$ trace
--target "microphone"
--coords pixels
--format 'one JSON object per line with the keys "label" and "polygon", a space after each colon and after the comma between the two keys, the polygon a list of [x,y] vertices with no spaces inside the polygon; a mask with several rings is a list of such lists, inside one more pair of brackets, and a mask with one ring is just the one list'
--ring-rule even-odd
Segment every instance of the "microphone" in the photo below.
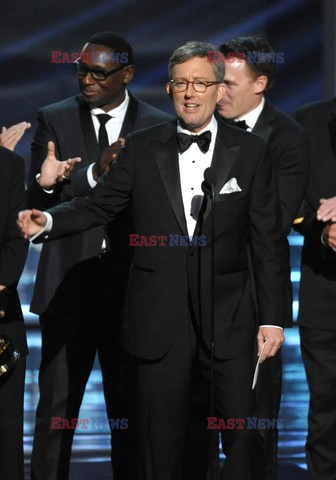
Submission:
{"label": "microphone", "polygon": [[216,185],[217,181],[217,176],[216,172],[213,167],[208,167],[204,172],[204,180],[202,183],[201,188],[205,195],[210,195],[208,196],[214,197],[214,186]]}
{"label": "microphone", "polygon": [[[210,252],[210,280],[211,278],[210,287],[210,325],[211,329],[210,336],[210,411],[210,417],[213,417],[214,413],[214,367],[215,335],[215,322],[214,313],[215,309],[214,292],[214,269],[215,247],[215,186],[217,182],[217,175],[215,169],[209,166],[204,172],[204,180],[201,187],[204,193],[210,197],[211,207],[211,218],[210,243],[211,247]],[[214,463],[215,441],[215,437],[214,430],[211,430],[210,443],[210,479],[214,480]]]}

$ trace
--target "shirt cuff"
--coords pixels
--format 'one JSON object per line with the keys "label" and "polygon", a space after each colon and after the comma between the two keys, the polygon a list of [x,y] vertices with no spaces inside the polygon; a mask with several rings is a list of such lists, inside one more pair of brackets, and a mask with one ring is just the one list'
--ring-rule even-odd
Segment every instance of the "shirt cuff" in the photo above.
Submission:
{"label": "shirt cuff", "polygon": [[97,183],[93,177],[93,173],[92,172],[94,164],[95,163],[93,163],[89,165],[87,172],[87,179],[89,184],[91,188],[93,188],[95,187]]}
{"label": "shirt cuff", "polygon": [[[52,230],[53,222],[52,216],[48,212],[44,211],[46,212],[43,212],[47,219],[47,223],[46,224],[42,229],[29,239],[30,241],[31,242],[32,242],[43,234],[48,234]],[[48,237],[48,235],[44,235],[44,238],[47,239]]]}
{"label": "shirt cuff", "polygon": [[259,328],[266,327],[273,328],[277,328],[283,330],[283,327],[278,326],[274,325],[260,325]]}
{"label": "shirt cuff", "polygon": [[[54,190],[53,188],[48,190],[41,187],[43,190],[45,192],[49,194],[51,194],[55,191]],[[36,180],[39,184],[39,179],[41,175],[39,172],[37,175],[36,173]]]}

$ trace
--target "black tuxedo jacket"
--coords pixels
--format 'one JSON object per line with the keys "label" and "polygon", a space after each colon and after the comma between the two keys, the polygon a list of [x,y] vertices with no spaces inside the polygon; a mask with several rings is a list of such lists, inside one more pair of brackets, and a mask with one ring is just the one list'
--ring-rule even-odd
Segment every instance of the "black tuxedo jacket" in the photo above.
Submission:
{"label": "black tuxedo jacket", "polygon": [[299,298],[300,304],[298,322],[301,326],[336,331],[336,298],[335,294],[336,276],[336,255],[332,249],[323,246],[321,239],[322,230],[325,224],[316,220],[316,211],[319,206],[319,198],[328,198],[336,196],[336,101],[333,99],[308,105],[297,110],[294,114],[295,119],[305,128],[308,134],[310,150],[310,164],[309,179],[305,199],[304,221],[297,228],[304,236],[304,243],[302,254],[300,292]]}
{"label": "black tuxedo jacket", "polygon": [[24,324],[18,295],[16,290],[17,284],[24,268],[27,252],[27,244],[19,233],[16,223],[17,216],[19,211],[25,208],[24,167],[24,163],[23,159],[13,152],[0,146],[0,284],[6,286],[10,291],[8,310],[5,317],[0,319],[0,335],[6,335],[22,354],[27,353],[27,348]]}
{"label": "black tuxedo jacket", "polygon": [[[30,207],[44,209],[75,197],[85,195],[92,189],[87,180],[87,167],[96,160],[99,155],[99,149],[92,121],[89,107],[79,95],[42,108],[38,113],[38,122],[32,145],[32,155],[28,193],[28,203]],[[40,314],[46,310],[66,275],[83,261],[96,256],[100,253],[103,238],[107,236],[104,228],[100,227],[56,242],[51,245],[44,245],[41,254],[31,307],[32,312]],[[36,181],[35,177],[45,159],[47,151],[47,143],[50,139],[56,143],[56,157],[60,160],[65,160],[71,157],[80,156],[82,160],[75,168],[71,176],[71,181],[65,185],[58,185],[53,194],[47,194],[40,187]],[[122,127],[120,136],[125,138],[131,131],[154,125],[172,119],[169,115],[144,102],[137,100],[129,93],[130,101]],[[115,263],[116,279],[127,276],[126,268],[121,264],[126,264],[128,255],[126,234],[128,221],[127,216],[123,216],[113,227],[111,251],[116,257],[110,260]]]}
{"label": "black tuxedo jacket", "polygon": [[266,101],[263,109],[252,131],[257,135],[263,138],[267,141],[271,151],[276,173],[281,210],[284,232],[286,236],[289,234],[294,219],[298,211],[304,196],[308,176],[309,154],[307,135],[303,128],[289,116],[274,107]]}
{"label": "black tuxedo jacket", "polygon": [[[284,264],[287,260],[281,228],[280,209],[276,189],[274,171],[268,157],[269,151],[264,141],[250,133],[219,123],[212,165],[217,174],[216,195],[215,291],[216,355],[220,358],[231,358],[252,351],[255,339],[256,323],[250,288],[246,247],[250,245],[256,281],[260,323],[283,326],[284,314],[285,277]],[[180,184],[175,121],[130,134],[119,158],[86,199],[80,198],[50,210],[54,221],[49,240],[111,221],[129,205],[132,213],[132,232],[145,236],[158,235],[169,238],[170,234],[187,235],[187,231]],[[122,342],[128,352],[145,359],[158,359],[166,353],[174,341],[176,326],[181,319],[192,312],[207,344],[210,336],[210,223],[209,206],[205,198],[195,232],[197,236],[206,235],[206,246],[168,246],[134,247],[135,253],[129,280],[127,308],[122,330]],[[222,188],[231,177],[236,178],[242,191],[229,194],[220,194]]]}

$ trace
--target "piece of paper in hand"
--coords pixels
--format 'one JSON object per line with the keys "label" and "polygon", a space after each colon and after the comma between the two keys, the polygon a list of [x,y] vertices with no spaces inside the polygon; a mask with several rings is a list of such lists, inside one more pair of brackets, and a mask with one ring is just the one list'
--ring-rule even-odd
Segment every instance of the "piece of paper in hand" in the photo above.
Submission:
{"label": "piece of paper in hand", "polygon": [[252,389],[254,389],[256,385],[258,376],[260,361],[260,359],[262,355],[266,341],[265,341],[262,347],[260,355],[259,355],[257,363],[255,368],[252,385]]}

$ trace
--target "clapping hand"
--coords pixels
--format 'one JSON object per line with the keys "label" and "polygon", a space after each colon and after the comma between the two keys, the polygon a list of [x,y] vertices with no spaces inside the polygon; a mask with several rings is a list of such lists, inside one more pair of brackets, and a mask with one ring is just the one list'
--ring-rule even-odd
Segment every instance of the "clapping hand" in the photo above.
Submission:
{"label": "clapping hand", "polygon": [[120,150],[125,143],[125,139],[121,137],[117,141],[113,143],[108,147],[104,149],[100,157],[96,162],[93,168],[93,178],[97,181],[100,176],[107,172],[110,166],[114,159],[116,159],[119,154]]}
{"label": "clapping hand", "polygon": [[31,124],[27,122],[22,122],[12,126],[8,128],[2,126],[2,131],[0,135],[0,145],[10,150],[14,151],[17,144],[24,134],[26,130],[30,128]]}
{"label": "clapping hand", "polygon": [[47,156],[43,163],[41,167],[41,173],[39,179],[39,183],[42,188],[47,190],[52,188],[57,182],[61,182],[66,179],[70,176],[71,172],[76,164],[81,161],[80,157],[71,158],[64,161],[60,161],[56,158],[55,153],[55,145],[52,141],[48,141],[48,151]]}

